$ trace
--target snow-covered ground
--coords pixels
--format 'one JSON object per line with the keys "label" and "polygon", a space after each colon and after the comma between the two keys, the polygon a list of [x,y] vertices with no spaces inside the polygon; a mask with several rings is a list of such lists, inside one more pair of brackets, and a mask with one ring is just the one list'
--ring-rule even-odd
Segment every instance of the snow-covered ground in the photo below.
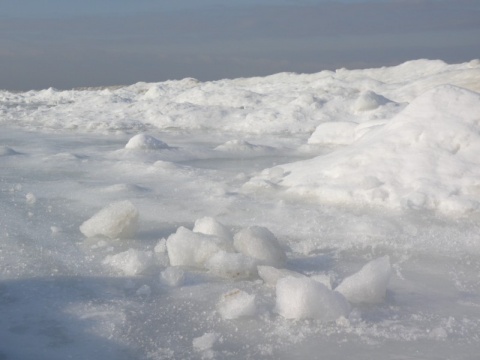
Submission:
{"label": "snow-covered ground", "polygon": [[480,334],[480,61],[450,65],[440,61],[416,60],[395,67],[302,74],[283,73],[262,78],[248,78],[201,83],[194,79],[111,88],[62,91],[51,89],[20,93],[0,92],[0,359],[478,359]]}

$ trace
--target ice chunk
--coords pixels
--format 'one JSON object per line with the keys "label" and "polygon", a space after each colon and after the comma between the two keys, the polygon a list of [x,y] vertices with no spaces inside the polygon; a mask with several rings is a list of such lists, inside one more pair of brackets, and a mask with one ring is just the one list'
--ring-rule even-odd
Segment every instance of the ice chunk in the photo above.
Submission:
{"label": "ice chunk", "polygon": [[280,245],[277,239],[273,233],[265,227],[256,226],[253,226],[240,230],[234,237],[234,246],[236,250],[257,260],[260,265],[269,265],[277,267],[282,267],[285,263],[287,258],[285,252]]}
{"label": "ice chunk", "polygon": [[243,317],[251,317],[255,315],[257,311],[255,301],[255,296],[238,289],[235,289],[227,293],[223,294],[218,304],[218,310],[223,319],[235,319]]}
{"label": "ice chunk", "polygon": [[125,146],[126,149],[155,150],[164,149],[170,148],[167,144],[160,140],[152,136],[144,134],[139,134],[132,137]]}
{"label": "ice chunk", "polygon": [[179,227],[176,233],[169,236],[166,244],[171,266],[182,266],[203,267],[206,261],[215,254],[221,250],[228,251],[229,245],[226,241],[215,236],[207,235],[193,232],[185,227]]}
{"label": "ice chunk", "polygon": [[228,253],[224,251],[220,251],[211,257],[206,263],[205,267],[211,272],[219,276],[235,278],[250,278],[256,274],[256,261],[252,258],[240,253]]}
{"label": "ice chunk", "polygon": [[129,250],[113,255],[109,255],[104,259],[103,264],[110,266],[118,270],[123,272],[126,276],[131,276],[140,274],[153,264],[153,253],[149,251],[142,251],[130,248]]}
{"label": "ice chunk", "polygon": [[160,281],[164,284],[174,287],[181,286],[184,282],[185,278],[185,274],[183,270],[181,268],[175,267],[169,267],[160,273]]}
{"label": "ice chunk", "polygon": [[205,334],[199,337],[193,339],[192,343],[193,347],[196,351],[202,352],[204,351],[211,350],[216,342],[220,340],[221,340],[221,338],[219,334],[215,333],[205,333]]}
{"label": "ice chunk", "polygon": [[[211,217],[204,217],[196,220],[193,229],[194,232],[201,233],[209,235],[213,235],[226,240],[232,241],[232,235],[230,231],[222,224],[215,219]],[[233,243],[232,248],[233,250]]]}
{"label": "ice chunk", "polygon": [[257,267],[258,273],[261,279],[268,285],[275,286],[278,280],[285,277],[289,276],[296,277],[302,277],[306,276],[297,272],[286,269],[278,269],[274,267],[270,266],[263,266],[261,265]]}
{"label": "ice chunk", "polygon": [[378,303],[384,300],[387,287],[392,272],[389,256],[384,256],[368,263],[358,272],[344,279],[335,290],[344,295],[351,303]]}
{"label": "ice chunk", "polygon": [[137,228],[138,218],[138,211],[134,205],[128,200],[113,203],[102,209],[92,217],[83,223],[80,227],[80,231],[87,237],[91,237],[101,235],[111,238],[128,238],[133,236]]}
{"label": "ice chunk", "polygon": [[36,196],[32,193],[28,193],[27,195],[26,193],[26,203],[29,205],[33,205],[35,204],[37,200]]}
{"label": "ice chunk", "polygon": [[302,278],[288,277],[278,280],[276,288],[276,310],[282,316],[288,319],[299,319],[312,318],[324,321],[333,321],[343,316],[347,317],[350,310],[350,306],[344,296],[336,292],[329,289],[324,285],[316,281],[306,277]]}

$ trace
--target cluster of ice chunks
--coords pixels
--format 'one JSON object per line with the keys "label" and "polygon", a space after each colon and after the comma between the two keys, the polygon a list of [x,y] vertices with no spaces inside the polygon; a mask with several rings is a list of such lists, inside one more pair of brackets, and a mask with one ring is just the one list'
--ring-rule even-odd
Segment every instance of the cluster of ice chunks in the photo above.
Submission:
{"label": "cluster of ice chunks", "polygon": [[[241,229],[234,235],[222,224],[212,217],[206,217],[197,220],[192,230],[180,227],[166,239],[161,239],[155,248],[155,252],[167,253],[170,266],[160,273],[160,281],[167,286],[182,286],[184,279],[184,267],[204,269],[217,276],[236,279],[253,279],[260,277],[266,285],[275,287],[276,299],[276,312],[287,319],[299,319],[312,318],[324,321],[329,321],[348,316],[352,304],[365,303],[378,303],[383,301],[391,274],[391,264],[388,256],[381,257],[368,263],[359,271],[346,278],[333,290],[329,278],[306,275],[284,268],[287,261],[287,255],[274,234],[265,227],[253,226]],[[100,235],[113,238],[132,236],[136,230],[138,219],[138,211],[130,201],[123,201],[110,204],[80,226],[82,233],[88,237]],[[233,319],[253,316],[257,313],[255,296],[235,288],[222,296],[218,304],[218,310],[223,319]],[[107,256],[103,263],[119,270],[130,276],[137,275],[155,263],[153,252],[130,249],[119,254]]]}

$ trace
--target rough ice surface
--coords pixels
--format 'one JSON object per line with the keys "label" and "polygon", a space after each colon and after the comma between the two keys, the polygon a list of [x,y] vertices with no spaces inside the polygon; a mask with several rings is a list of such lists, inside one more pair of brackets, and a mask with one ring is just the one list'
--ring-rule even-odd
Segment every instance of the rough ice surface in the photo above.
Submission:
{"label": "rough ice surface", "polygon": [[387,288],[392,272],[389,256],[384,256],[382,257],[371,261],[365,265],[356,273],[344,279],[335,290],[342,294],[352,303],[378,303],[384,300]]}
{"label": "rough ice surface", "polygon": [[129,200],[112,203],[104,208],[83,223],[80,227],[80,231],[87,237],[91,237],[101,235],[114,239],[115,238],[128,238],[134,236],[137,229],[139,214],[138,210]]}
{"label": "rough ice surface", "polygon": [[[174,359],[378,359],[477,359],[480,339],[480,137],[479,125],[480,59],[457,65],[437,60],[414,60],[395,66],[370,69],[325,71],[313,74],[284,73],[263,77],[202,82],[192,78],[105,88],[16,92],[0,91],[0,359],[103,359],[107,360]],[[253,226],[269,229],[279,241],[264,244],[266,236],[246,235],[253,251],[232,247],[232,235]],[[270,264],[264,265],[254,254],[269,254]],[[346,296],[353,310],[345,310]]]}
{"label": "rough ice surface", "polygon": [[125,275],[130,276],[138,275],[139,274],[146,270],[149,266],[153,265],[153,256],[152,252],[148,251],[142,251],[131,248],[126,251],[113,255],[109,255],[103,260],[103,264],[107,265],[115,269],[124,273]]}
{"label": "rough ice surface", "polygon": [[217,305],[218,311],[223,319],[229,320],[248,317],[252,317],[256,315],[257,311],[254,294],[249,294],[246,292],[238,289],[234,289],[222,295]]}
{"label": "rough ice surface", "polygon": [[274,234],[271,231],[264,227],[258,226],[251,226],[241,230],[234,235],[234,246],[236,250],[244,254],[257,260],[259,264],[280,267],[284,265],[286,261],[286,255]]}
{"label": "rough ice surface", "polygon": [[340,294],[331,290],[327,287],[319,282],[305,277],[300,278],[288,276],[277,281],[276,290],[276,311],[282,316],[288,319],[306,319],[311,318],[323,321],[333,321],[339,318],[348,316],[350,310],[350,306],[345,298]]}
{"label": "rough ice surface", "polygon": [[126,150],[127,149],[154,150],[165,149],[169,147],[166,143],[152,136],[145,134],[138,134],[131,138],[125,146]]}

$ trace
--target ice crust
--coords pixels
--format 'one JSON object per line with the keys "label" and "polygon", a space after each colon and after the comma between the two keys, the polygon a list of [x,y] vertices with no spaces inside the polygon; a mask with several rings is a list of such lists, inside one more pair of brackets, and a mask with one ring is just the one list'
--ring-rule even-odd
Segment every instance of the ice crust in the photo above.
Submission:
{"label": "ice crust", "polygon": [[114,239],[115,238],[128,238],[134,236],[138,225],[139,212],[133,204],[130,201],[126,200],[109,204],[89,219],[84,222],[80,227],[80,231],[87,237],[91,237],[101,235]]}

